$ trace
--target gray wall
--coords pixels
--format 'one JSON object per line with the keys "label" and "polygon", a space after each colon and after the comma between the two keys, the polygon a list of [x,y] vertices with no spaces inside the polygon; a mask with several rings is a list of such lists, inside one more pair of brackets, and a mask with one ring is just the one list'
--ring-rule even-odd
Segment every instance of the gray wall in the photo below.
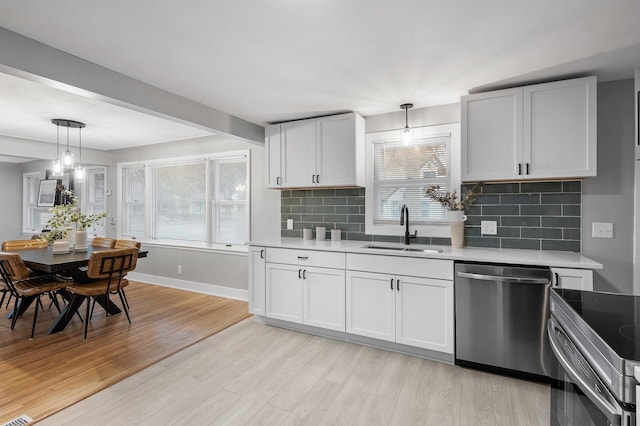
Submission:
{"label": "gray wall", "polygon": [[[633,293],[633,240],[634,212],[634,115],[633,79],[598,84],[598,152],[597,177],[585,179],[583,183],[583,254],[588,257],[603,264],[604,269],[594,274],[594,290]],[[610,222],[614,224],[614,239],[592,239],[591,228],[593,222]]]}
{"label": "gray wall", "polygon": [[2,216],[0,223],[0,241],[22,238],[21,230],[22,228],[22,168],[20,164],[0,163],[0,181],[3,187]]}

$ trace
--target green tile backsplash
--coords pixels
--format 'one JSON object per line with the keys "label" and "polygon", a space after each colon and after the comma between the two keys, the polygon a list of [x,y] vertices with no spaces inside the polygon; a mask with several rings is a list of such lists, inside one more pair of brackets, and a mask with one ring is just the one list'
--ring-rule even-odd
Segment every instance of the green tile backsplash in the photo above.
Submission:
{"label": "green tile backsplash", "polygon": [[[465,227],[465,245],[469,246],[572,251],[579,252],[581,248],[581,181],[555,181],[551,182],[487,183],[482,186],[474,204],[466,213],[468,217]],[[365,235],[365,188],[339,189],[284,190],[281,194],[281,236],[302,238],[302,228],[311,228],[315,231],[315,226],[325,226],[327,230],[326,239],[330,238],[329,230],[334,228],[341,229],[343,239],[368,241],[403,242],[400,230],[398,236]],[[497,235],[483,236],[480,231],[481,220],[496,220],[498,226]],[[419,237],[415,243],[449,245],[451,241],[447,238]],[[286,219],[294,219],[294,230],[286,230]],[[463,186],[461,191],[466,191],[469,187]]]}

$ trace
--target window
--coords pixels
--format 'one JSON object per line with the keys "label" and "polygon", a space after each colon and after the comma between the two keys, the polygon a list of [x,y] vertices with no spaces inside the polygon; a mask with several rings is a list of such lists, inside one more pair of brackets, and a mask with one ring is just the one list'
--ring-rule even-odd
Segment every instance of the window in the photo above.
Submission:
{"label": "window", "polygon": [[39,233],[43,228],[49,217],[48,207],[37,207],[37,200],[41,176],[39,172],[32,173],[27,173],[23,174],[23,233]]}
{"label": "window", "polygon": [[[106,187],[106,169],[103,167],[86,167],[86,173],[85,182],[81,183],[75,183],[75,193],[80,199],[81,211],[87,214],[101,213],[106,212],[106,201],[105,197]],[[89,231],[91,234],[105,236],[104,222],[100,221],[103,223],[94,225]],[[109,221],[108,217],[106,220]]]}
{"label": "window", "polygon": [[400,212],[403,205],[408,206],[412,229],[419,229],[419,236],[447,236],[439,230],[441,224],[447,223],[447,212],[439,204],[425,197],[425,190],[435,184],[448,191],[455,187],[454,168],[450,162],[453,142],[458,143],[459,125],[444,125],[412,129],[413,139],[409,145],[404,146],[400,131],[393,131],[367,134],[367,141],[366,234],[401,235],[403,231],[399,226]]}
{"label": "window", "polygon": [[150,161],[143,164],[120,164],[121,205],[120,210],[121,234],[161,241],[174,241],[198,246],[219,243],[231,243],[244,244],[249,238],[249,151],[209,155],[204,157],[177,159],[170,161]]}

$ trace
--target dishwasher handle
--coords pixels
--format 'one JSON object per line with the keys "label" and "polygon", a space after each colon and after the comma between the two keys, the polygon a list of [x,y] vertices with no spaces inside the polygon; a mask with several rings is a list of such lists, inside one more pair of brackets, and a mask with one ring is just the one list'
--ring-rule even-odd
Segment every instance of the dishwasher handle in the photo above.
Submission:
{"label": "dishwasher handle", "polygon": [[519,277],[506,276],[490,275],[473,273],[465,272],[457,272],[457,276],[462,278],[466,278],[478,280],[489,281],[494,281],[511,282],[523,284],[542,284],[546,285],[550,282],[549,278],[541,278]]}

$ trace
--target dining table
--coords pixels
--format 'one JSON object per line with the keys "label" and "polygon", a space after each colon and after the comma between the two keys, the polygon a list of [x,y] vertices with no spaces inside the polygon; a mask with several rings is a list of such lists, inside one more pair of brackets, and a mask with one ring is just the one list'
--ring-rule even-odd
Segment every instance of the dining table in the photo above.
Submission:
{"label": "dining table", "polygon": [[[68,277],[80,282],[87,277],[83,269],[88,266],[91,255],[94,251],[107,250],[107,248],[89,246],[86,251],[76,251],[72,249],[67,253],[53,253],[53,246],[47,248],[29,249],[16,251],[21,257],[27,267],[34,271]],[[62,295],[68,302],[49,330],[49,334],[62,331],[77,312],[85,299],[85,296],[71,297],[69,293],[62,291]],[[105,296],[95,297],[96,301],[111,315],[117,314],[121,312],[120,308]],[[18,315],[23,314],[35,299],[35,298],[25,298],[18,308]],[[149,252],[145,250],[139,250],[137,258],[146,258]],[[13,311],[9,314],[10,318],[14,313]]]}

